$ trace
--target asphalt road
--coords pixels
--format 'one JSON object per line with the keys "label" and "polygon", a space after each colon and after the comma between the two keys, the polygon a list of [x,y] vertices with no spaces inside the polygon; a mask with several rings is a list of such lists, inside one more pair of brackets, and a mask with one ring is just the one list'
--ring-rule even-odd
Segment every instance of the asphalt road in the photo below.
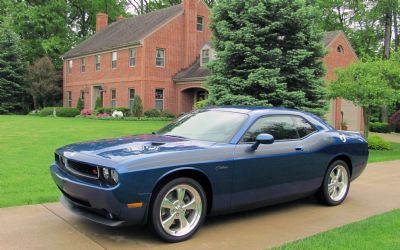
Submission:
{"label": "asphalt road", "polygon": [[400,161],[370,164],[362,175],[352,185],[348,198],[343,205],[335,207],[325,207],[318,204],[312,198],[266,208],[208,219],[200,231],[190,240],[182,243],[174,244],[167,244],[160,241],[149,232],[146,227],[114,228],[108,228],[77,217],[64,209],[60,203],[54,203],[4,208],[0,209],[0,249],[145,249],[265,249],[299,239],[371,216],[395,209],[400,207]]}

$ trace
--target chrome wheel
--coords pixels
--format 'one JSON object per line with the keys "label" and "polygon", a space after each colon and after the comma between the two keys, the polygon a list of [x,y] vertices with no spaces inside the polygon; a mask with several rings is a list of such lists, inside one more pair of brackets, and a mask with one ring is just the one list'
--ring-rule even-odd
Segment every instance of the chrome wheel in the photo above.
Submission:
{"label": "chrome wheel", "polygon": [[169,190],[163,198],[161,203],[160,210],[160,220],[162,227],[166,233],[172,236],[183,236],[188,234],[195,229],[200,220],[203,206],[201,197],[198,191],[193,187],[189,185],[185,184],[181,184],[176,186]]}
{"label": "chrome wheel", "polygon": [[338,201],[342,200],[345,195],[346,195],[349,184],[349,175],[347,169],[342,165],[336,165],[332,170],[329,175],[328,190],[329,197],[334,201]]}

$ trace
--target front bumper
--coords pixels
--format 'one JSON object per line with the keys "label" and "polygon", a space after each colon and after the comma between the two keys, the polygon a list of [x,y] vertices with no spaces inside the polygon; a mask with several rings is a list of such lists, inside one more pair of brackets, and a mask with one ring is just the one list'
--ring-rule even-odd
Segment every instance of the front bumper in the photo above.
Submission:
{"label": "front bumper", "polygon": [[[146,222],[146,211],[148,202],[150,198],[150,194],[133,194],[129,197],[119,197],[119,193],[124,193],[120,191],[129,187],[124,187],[121,183],[114,187],[103,187],[94,183],[87,182],[59,168],[56,164],[52,164],[50,168],[51,174],[54,181],[63,194],[61,201],[64,206],[72,212],[78,215],[86,218],[97,223],[109,226],[116,226],[142,224]],[[144,206],[137,208],[128,208],[127,204],[133,202],[142,202]]]}

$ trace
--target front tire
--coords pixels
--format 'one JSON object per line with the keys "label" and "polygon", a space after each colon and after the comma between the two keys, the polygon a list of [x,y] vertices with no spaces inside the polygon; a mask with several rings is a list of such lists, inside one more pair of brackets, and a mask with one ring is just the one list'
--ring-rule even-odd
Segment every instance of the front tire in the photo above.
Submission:
{"label": "front tire", "polygon": [[317,198],[321,203],[326,205],[333,206],[340,205],[346,199],[350,186],[350,172],[347,163],[341,160],[337,160],[330,164],[326,173],[324,179],[322,186],[317,194]]}
{"label": "front tire", "polygon": [[150,226],[157,235],[167,242],[178,242],[186,240],[196,233],[204,221],[207,209],[207,202],[205,193],[201,185],[195,180],[188,178],[177,178],[164,185],[155,195],[151,209]]}

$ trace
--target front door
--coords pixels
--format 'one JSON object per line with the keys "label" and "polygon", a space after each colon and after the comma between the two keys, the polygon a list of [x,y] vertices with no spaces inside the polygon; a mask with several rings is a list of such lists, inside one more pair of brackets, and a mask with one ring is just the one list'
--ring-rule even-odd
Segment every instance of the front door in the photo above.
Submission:
{"label": "front door", "polygon": [[[312,191],[318,184],[319,179],[314,178],[315,173],[312,171],[315,167],[305,139],[300,138],[305,136],[303,131],[299,132],[295,125],[300,122],[295,120],[303,118],[281,115],[263,117],[257,120],[244,135],[240,143],[236,146],[235,153],[235,162],[233,172],[232,199],[232,208],[235,209],[252,206],[256,207],[265,204],[277,202]],[[260,145],[257,150],[251,150],[250,146],[254,143],[256,136],[261,133],[267,133],[273,135],[276,141],[272,144],[268,145]],[[306,123],[311,128],[305,133],[310,134],[316,131],[310,124]]]}
{"label": "front door", "polygon": [[103,102],[103,90],[102,86],[93,86],[92,91],[92,109],[94,110],[96,105],[96,101],[99,97],[101,101],[102,104]]}

